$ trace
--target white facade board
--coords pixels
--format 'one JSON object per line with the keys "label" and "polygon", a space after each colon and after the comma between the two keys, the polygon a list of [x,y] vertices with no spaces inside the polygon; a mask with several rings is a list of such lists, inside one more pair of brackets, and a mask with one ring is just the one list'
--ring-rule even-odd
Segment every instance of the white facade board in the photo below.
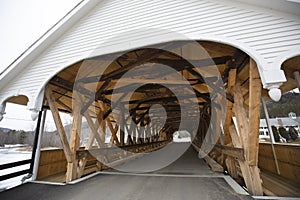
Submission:
{"label": "white facade board", "polygon": [[[264,88],[278,87],[285,79],[284,73],[280,69],[282,62],[291,57],[300,54],[300,16],[295,14],[293,10],[298,6],[300,11],[300,5],[295,2],[291,13],[284,10],[276,11],[266,8],[245,3],[247,1],[187,0],[105,0],[101,1],[92,0],[85,1],[66,18],[37,44],[15,63],[5,72],[0,75],[0,104],[12,96],[23,94],[29,98],[29,110],[39,110],[44,86],[55,74],[74,63],[86,58],[97,48],[99,48],[98,54],[112,53],[117,51],[133,49],[139,47],[156,43],[189,38],[196,40],[216,41],[234,46],[248,53],[258,64]],[[186,36],[181,38],[172,38],[159,29],[178,33]]]}

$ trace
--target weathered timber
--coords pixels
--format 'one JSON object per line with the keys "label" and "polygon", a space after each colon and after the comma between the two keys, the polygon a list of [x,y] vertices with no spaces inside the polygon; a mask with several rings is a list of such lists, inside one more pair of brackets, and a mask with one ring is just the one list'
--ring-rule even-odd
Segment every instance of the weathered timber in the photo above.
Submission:
{"label": "weathered timber", "polygon": [[[208,155],[203,158],[208,165],[209,165],[212,170],[212,171],[216,172],[220,172],[223,173],[224,171],[223,167],[219,164],[213,159],[209,156]],[[192,143],[192,145],[197,152],[201,151],[200,150],[200,148],[196,145]]]}
{"label": "weathered timber", "polygon": [[97,132],[99,127],[99,123],[95,123],[93,122],[91,117],[89,113],[87,112],[85,112],[84,115],[91,130],[91,132],[87,145],[88,150],[92,145],[94,141],[95,138],[99,146],[101,146],[102,142],[102,140]]}
{"label": "weathered timber", "polygon": [[155,57],[162,52],[162,50],[156,49],[152,49],[152,51],[148,51],[145,53],[141,55],[135,60],[126,65],[123,66],[123,67],[109,73],[101,75],[91,77],[87,77],[80,80],[79,81],[83,83],[89,83],[103,81],[113,78],[116,79],[116,78],[120,78],[124,73],[133,68],[140,65],[145,63],[149,60]]}
{"label": "weathered timber", "polygon": [[115,141],[116,145],[120,145],[120,143],[116,134],[117,134],[118,128],[118,124],[115,125],[115,128],[114,128],[110,119],[111,118],[107,118],[107,120],[106,118],[107,124],[110,130],[112,135],[110,141],[110,142],[112,145]]}
{"label": "weathered timber", "polygon": [[[229,143],[230,143],[231,140],[229,131],[229,127],[232,123],[232,118],[233,114],[232,110],[233,104],[231,101],[227,101],[227,107],[225,120],[224,127],[224,143],[225,145]],[[237,70],[235,69],[231,69],[229,72],[228,82],[227,87],[227,93],[230,93],[228,94],[233,95],[233,88],[236,82]]]}
{"label": "weathered timber", "polygon": [[88,102],[82,107],[81,112],[82,113],[84,113],[94,101],[102,98],[103,94],[103,92],[105,89],[109,84],[111,80],[109,79],[105,81],[104,82],[96,93],[95,96],[95,98],[90,98]]}
{"label": "weathered timber", "polygon": [[[112,155],[117,154],[121,152],[123,152],[123,150],[135,152],[137,148],[144,149],[146,147],[150,147],[159,146],[161,147],[170,141],[162,140],[164,141],[153,142],[149,143],[137,144],[127,145],[120,147],[111,147],[95,148],[87,150],[83,149],[81,149],[77,150],[76,154],[76,158],[79,159],[81,159],[89,154],[94,155],[92,156],[103,155]],[[147,149],[151,150],[153,148],[146,148]]]}
{"label": "weathered timber", "polygon": [[217,150],[220,151],[225,154],[232,157],[236,158],[242,161],[245,161],[244,152],[245,151],[241,148],[237,148],[229,146],[226,146],[217,144],[213,147]]}
{"label": "weathered timber", "polygon": [[250,70],[249,74],[250,74],[249,80],[250,78],[249,93],[249,125],[250,123],[249,130],[249,147],[248,145],[249,151],[249,159],[250,165],[254,165],[257,166],[258,160],[259,135],[260,119],[261,104],[260,103],[261,93],[262,87],[259,72],[256,64],[254,60],[250,58]]}
{"label": "weathered timber", "polygon": [[71,155],[71,162],[68,162],[67,167],[66,178],[66,182],[69,182],[77,178],[78,172],[77,174],[78,161],[76,158],[76,151],[79,149],[80,145],[81,126],[82,124],[82,117],[80,113],[81,106],[82,104],[81,97],[79,93],[75,91],[73,94],[74,98],[73,105],[73,114],[72,112],[73,118],[72,127],[69,145],[70,145]]}
{"label": "weathered timber", "polygon": [[63,148],[67,161],[68,162],[72,162],[72,155],[68,140],[62,123],[59,114],[59,112],[55,103],[55,100],[52,94],[52,90],[50,86],[47,86],[45,89],[45,95],[47,99],[51,112],[53,116],[54,121],[62,143]]}
{"label": "weathered timber", "polygon": [[[76,90],[82,94],[90,99],[94,99],[95,97],[95,93],[81,86],[79,85],[81,84],[76,84],[76,86],[73,85],[75,84],[62,78],[58,76],[55,76],[55,77],[51,79],[49,83],[52,85],[56,86],[65,90],[69,92],[73,92],[73,90]],[[98,96],[98,98],[108,105],[112,104],[111,103],[110,100],[109,100],[102,95]]]}
{"label": "weathered timber", "polygon": [[232,57],[230,56],[222,56],[220,57],[210,58],[198,60],[187,60],[180,58],[182,59],[171,59],[155,58],[148,61],[152,63],[157,63],[169,66],[177,70],[177,71],[181,71],[188,68],[198,68],[210,66],[226,64],[225,63],[228,61],[232,59]]}
{"label": "weathered timber", "polygon": [[228,81],[229,73],[231,69],[237,69],[238,74],[246,65],[249,61],[249,56],[243,52],[241,50],[237,49],[233,57],[229,63],[227,68],[226,68],[222,74],[222,78],[225,84]]}
{"label": "weathered timber", "polygon": [[250,129],[249,118],[245,109],[244,104],[244,99],[241,91],[240,84],[238,81],[234,89],[234,111],[236,118],[236,129],[239,131],[236,131],[240,134],[235,133],[231,135],[233,136],[238,134],[241,139],[241,143],[245,153],[245,161],[238,160],[242,173],[244,179],[247,187],[249,191],[252,195],[262,195],[263,193],[262,184],[261,182],[259,169],[257,165],[251,165],[249,161],[249,150],[250,152],[249,145],[249,131]]}

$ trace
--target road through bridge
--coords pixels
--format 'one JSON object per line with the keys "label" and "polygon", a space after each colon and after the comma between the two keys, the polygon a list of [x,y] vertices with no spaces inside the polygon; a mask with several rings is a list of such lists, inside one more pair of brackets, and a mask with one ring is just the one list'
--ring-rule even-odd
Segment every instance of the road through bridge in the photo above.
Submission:
{"label": "road through bridge", "polygon": [[[156,171],[147,173],[127,173],[118,171],[113,169],[100,172],[89,177],[85,177],[67,184],[48,184],[36,182],[30,182],[9,190],[0,193],[0,199],[29,199],[33,200],[38,199],[48,200],[53,199],[57,200],[62,199],[116,199],[130,200],[137,199],[149,200],[156,199],[170,199],[174,200],[187,199],[205,199],[209,200],[216,199],[216,200],[229,199],[235,200],[242,199],[253,199],[236,183],[228,176],[221,173],[213,172],[203,160],[198,158],[197,153],[191,146],[179,159],[166,167]],[[158,160],[153,160],[153,156],[150,154],[123,164],[123,165],[129,168],[138,164],[150,165]],[[182,147],[185,144],[179,143],[174,143],[170,146],[175,150]]]}

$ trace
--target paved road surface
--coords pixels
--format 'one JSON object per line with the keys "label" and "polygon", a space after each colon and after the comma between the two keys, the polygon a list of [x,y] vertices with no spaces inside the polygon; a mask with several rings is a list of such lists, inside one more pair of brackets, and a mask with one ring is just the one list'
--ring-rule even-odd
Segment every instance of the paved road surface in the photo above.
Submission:
{"label": "paved road surface", "polygon": [[[112,170],[102,173],[81,182],[75,184],[61,185],[49,185],[34,183],[28,183],[10,190],[0,193],[0,200],[8,199],[49,200],[69,199],[80,200],[98,199],[109,200],[195,200],[218,200],[253,199],[250,196],[238,194],[231,188],[225,180],[222,174],[213,173],[202,160],[199,160],[195,151],[190,147],[182,157],[172,164],[162,169],[155,172],[144,174],[133,174],[123,173]],[[148,162],[146,157],[134,161],[137,162]],[[177,148],[181,144],[174,144],[174,148]],[[125,164],[130,166],[131,164]]]}

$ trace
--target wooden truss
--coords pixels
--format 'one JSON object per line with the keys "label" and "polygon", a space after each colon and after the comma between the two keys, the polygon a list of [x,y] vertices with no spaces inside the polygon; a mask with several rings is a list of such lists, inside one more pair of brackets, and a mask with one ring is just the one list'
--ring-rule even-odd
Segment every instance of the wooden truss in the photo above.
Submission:
{"label": "wooden truss", "polygon": [[[99,76],[99,68],[106,60],[110,61],[110,56],[97,57],[77,63],[56,75],[48,84],[45,91],[47,102],[52,114],[60,137],[68,164],[67,166],[66,181],[68,182],[80,177],[88,172],[87,168],[88,158],[92,155],[88,152],[94,151],[97,156],[103,157],[103,152],[114,152],[99,160],[104,160],[111,164],[118,164],[135,156],[129,155],[120,155],[120,151],[116,150],[117,146],[132,152],[143,152],[154,151],[172,141],[172,134],[177,131],[181,122],[188,121],[196,115],[195,110],[200,109],[201,124],[197,130],[192,130],[195,134],[194,145],[201,146],[211,120],[211,100],[210,93],[213,91],[218,94],[216,98],[220,98],[222,88],[216,86],[218,82],[222,82],[226,90],[223,97],[227,100],[227,109],[225,122],[220,130],[216,127],[214,131],[223,131],[222,141],[215,145],[213,152],[216,160],[229,170],[232,177],[237,178],[240,174],[244,179],[249,192],[256,195],[262,195],[262,189],[258,165],[258,144],[260,109],[260,99],[262,92],[260,77],[255,62],[249,56],[237,49],[224,45],[207,42],[200,43],[209,53],[212,58],[204,57],[200,59],[191,58],[187,61],[177,54],[162,50],[158,48],[146,48],[126,53],[111,62],[107,68]],[[69,112],[73,118],[71,135],[68,141],[58,111]],[[165,123],[161,126],[154,124],[164,119],[160,116],[153,117],[149,109],[156,104],[162,105],[167,114]],[[84,117],[90,129],[91,133],[85,146],[80,146],[81,132],[81,125]],[[163,49],[174,49],[178,52],[186,47],[187,42],[172,43],[162,44]],[[129,77],[121,77],[127,72],[142,64],[148,66],[138,70]],[[171,67],[176,73],[155,70],[158,64]],[[210,70],[212,66],[217,67],[220,77],[214,76]],[[100,170],[106,168],[105,164],[97,161],[96,170]],[[187,114],[187,119],[181,119],[182,106]],[[178,97],[173,91],[181,87],[184,88]],[[179,80],[174,78],[177,73],[181,74],[185,79]],[[112,134],[108,143],[104,143],[108,133]],[[196,102],[198,109],[188,106]],[[178,98],[183,99],[184,105],[180,105]],[[132,94],[127,93],[130,89],[135,89]],[[112,157],[122,157],[117,161]],[[121,84],[117,84],[119,80],[123,80]],[[213,84],[207,84],[208,79]],[[207,75],[200,74],[199,70]],[[192,87],[184,87],[188,85]]]}

